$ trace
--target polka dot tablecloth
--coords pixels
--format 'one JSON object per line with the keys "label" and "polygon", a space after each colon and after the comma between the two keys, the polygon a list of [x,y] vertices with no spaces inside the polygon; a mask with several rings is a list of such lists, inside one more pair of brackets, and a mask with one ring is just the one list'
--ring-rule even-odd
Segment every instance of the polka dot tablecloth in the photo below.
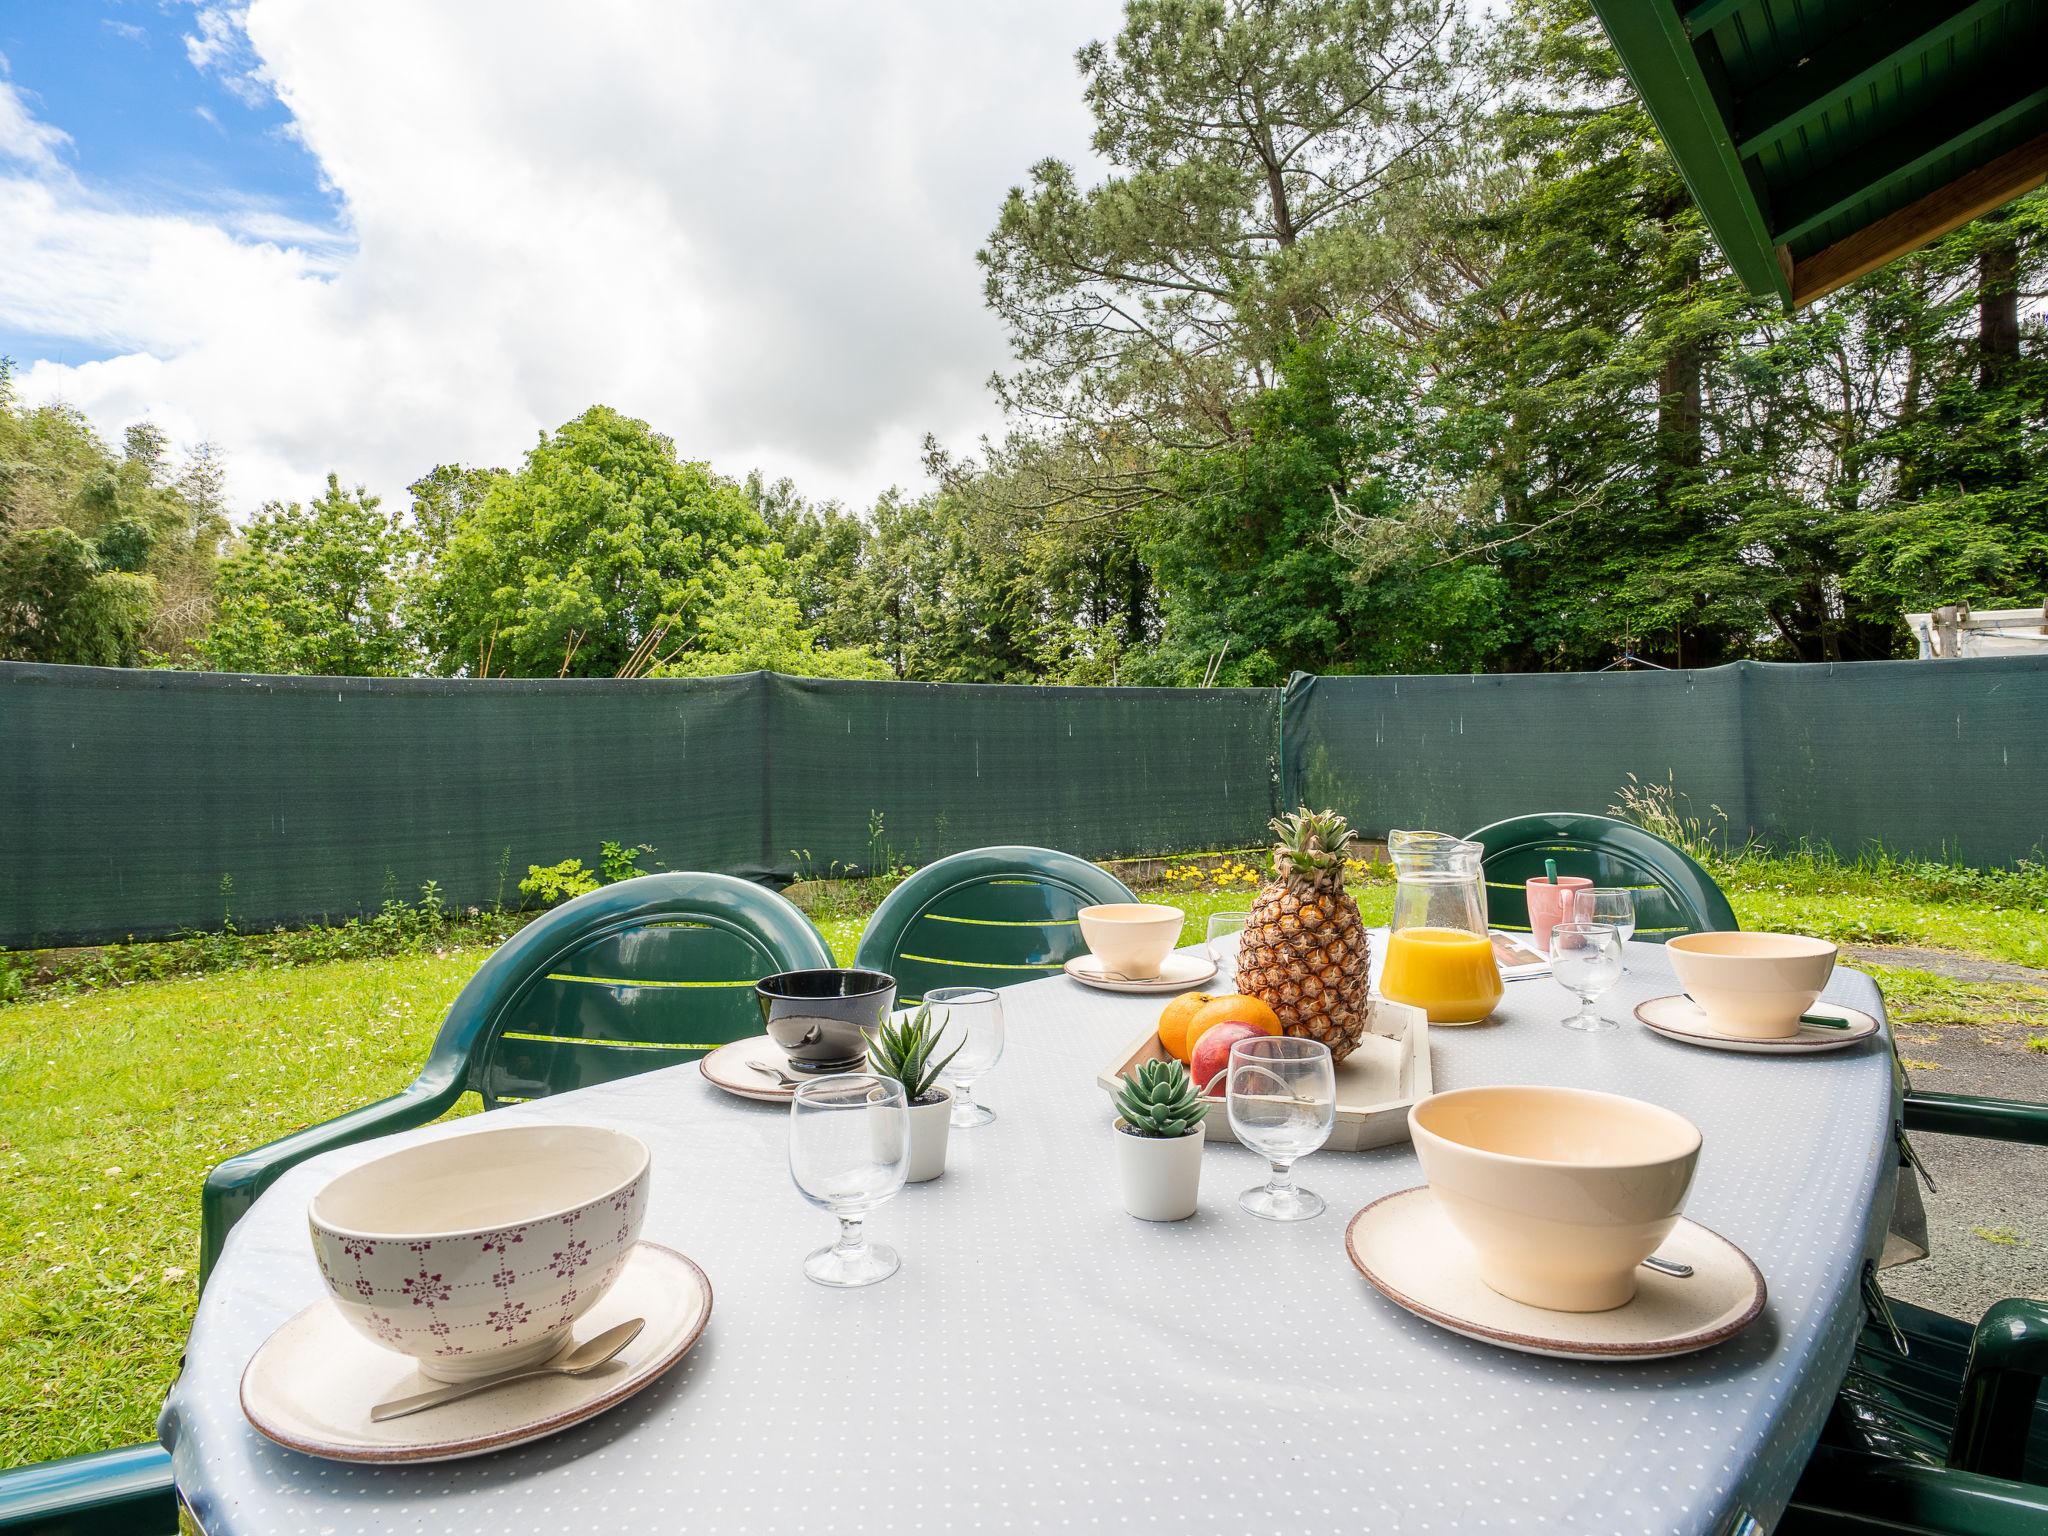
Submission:
{"label": "polka dot tablecloth", "polygon": [[[295,1168],[240,1223],[202,1299],[180,1379],[159,1423],[182,1493],[210,1536],[689,1531],[949,1533],[970,1530],[1161,1532],[1715,1532],[1768,1527],[1781,1512],[1843,1372],[1860,1319],[1859,1270],[1879,1248],[1894,1181],[1889,1038],[1823,1056],[1777,1058],[1710,1052],[1656,1037],[1629,1018],[1637,1001],[1678,990],[1660,948],[1632,944],[1629,975],[1602,1003],[1622,1029],[1589,1037],[1558,1028],[1570,999],[1547,978],[1511,983],[1494,1024],[1433,1034],[1436,1087],[1512,1082],[1576,1085],[1639,1096],[1691,1116],[1706,1138],[1688,1213],[1742,1245],[1767,1276],[1771,1302],[1761,1319],[1731,1344],[1674,1362],[1606,1367],[1515,1355],[1441,1331],[1385,1302],[1346,1261],[1347,1218],[1376,1197],[1421,1181],[1409,1147],[1310,1156],[1298,1176],[1331,1203],[1324,1218],[1284,1227],[1239,1212],[1235,1196],[1262,1176],[1255,1156],[1227,1143],[1205,1149],[1201,1209],[1189,1222],[1152,1226],[1122,1213],[1108,1102],[1094,1076],[1156,1016],[1159,1000],[1100,994],[1059,976],[1006,990],[1008,1053],[975,1090],[1001,1118],[955,1136],[943,1179],[907,1189],[869,1223],[905,1260],[898,1277],[868,1290],[838,1293],[807,1282],[799,1262],[834,1226],[799,1198],[786,1173],[787,1110],[726,1096],[689,1065],[497,1112],[502,1118],[600,1122],[633,1131],[654,1149],[653,1191],[644,1234],[692,1255],[713,1279],[716,1307],[703,1341],[664,1381],[598,1419],[546,1441],[471,1461],[416,1468],[348,1466],[280,1450],[253,1432],[237,1407],[239,1373],[264,1337],[320,1294],[304,1214],[315,1189],[390,1143],[344,1149]],[[1827,998],[1879,1012],[1870,979],[1838,969]]]}

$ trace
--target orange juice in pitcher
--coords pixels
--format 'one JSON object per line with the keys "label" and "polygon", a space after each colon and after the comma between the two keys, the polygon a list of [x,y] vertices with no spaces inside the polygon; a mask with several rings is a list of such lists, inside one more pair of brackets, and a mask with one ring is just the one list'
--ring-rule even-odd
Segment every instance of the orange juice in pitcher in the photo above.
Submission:
{"label": "orange juice in pitcher", "polygon": [[1438,833],[1396,830],[1389,833],[1388,848],[1398,876],[1394,910],[1379,990],[1387,999],[1424,1008],[1432,1024],[1470,1024],[1484,1019],[1499,1002],[1504,988],[1488,932],[1481,845]]}

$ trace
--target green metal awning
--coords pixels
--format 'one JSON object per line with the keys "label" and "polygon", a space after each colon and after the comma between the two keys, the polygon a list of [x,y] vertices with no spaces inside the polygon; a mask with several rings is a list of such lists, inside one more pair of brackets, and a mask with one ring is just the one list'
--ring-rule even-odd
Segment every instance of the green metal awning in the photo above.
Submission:
{"label": "green metal awning", "polygon": [[1801,306],[2048,181],[2048,0],[1612,0],[1592,0],[1595,9],[1732,267],[1751,290]]}

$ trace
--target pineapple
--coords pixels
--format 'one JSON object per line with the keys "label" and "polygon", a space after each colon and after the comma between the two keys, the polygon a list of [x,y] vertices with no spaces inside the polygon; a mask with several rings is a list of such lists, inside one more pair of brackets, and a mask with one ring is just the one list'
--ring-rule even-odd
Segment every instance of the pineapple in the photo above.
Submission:
{"label": "pineapple", "polygon": [[1237,980],[1239,991],[1259,998],[1275,1011],[1287,1034],[1322,1041],[1340,1063],[1356,1046],[1367,1028],[1368,936],[1356,902],[1344,890],[1345,848],[1352,833],[1344,817],[1332,811],[1312,812],[1305,807],[1269,823],[1278,840],[1273,852],[1274,879],[1260,890],[1240,940]]}

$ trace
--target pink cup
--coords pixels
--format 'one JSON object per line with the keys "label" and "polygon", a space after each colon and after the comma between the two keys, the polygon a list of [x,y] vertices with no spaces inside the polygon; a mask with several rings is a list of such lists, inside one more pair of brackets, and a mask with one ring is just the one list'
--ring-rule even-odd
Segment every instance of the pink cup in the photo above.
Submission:
{"label": "pink cup", "polygon": [[1572,921],[1572,892],[1592,888],[1590,878],[1560,875],[1554,884],[1542,877],[1529,879],[1525,884],[1527,908],[1535,947],[1548,954],[1552,927],[1558,923]]}

